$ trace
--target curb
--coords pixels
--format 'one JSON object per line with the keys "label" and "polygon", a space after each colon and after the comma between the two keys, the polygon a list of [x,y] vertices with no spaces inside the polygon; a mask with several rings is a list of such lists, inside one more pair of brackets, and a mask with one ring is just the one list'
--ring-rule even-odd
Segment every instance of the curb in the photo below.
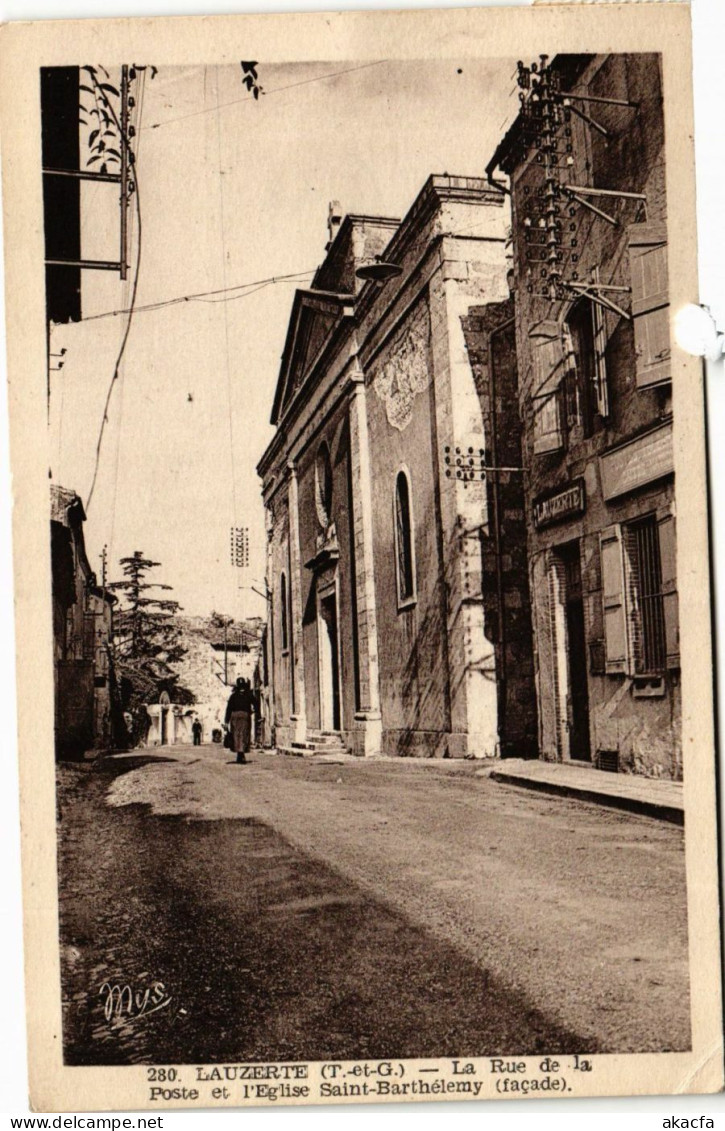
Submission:
{"label": "curb", "polygon": [[684,810],[680,807],[637,798],[610,794],[593,789],[588,789],[568,784],[524,777],[501,770],[493,770],[487,776],[499,782],[537,791],[589,802],[610,808],[623,810],[661,820],[684,827],[685,821]]}

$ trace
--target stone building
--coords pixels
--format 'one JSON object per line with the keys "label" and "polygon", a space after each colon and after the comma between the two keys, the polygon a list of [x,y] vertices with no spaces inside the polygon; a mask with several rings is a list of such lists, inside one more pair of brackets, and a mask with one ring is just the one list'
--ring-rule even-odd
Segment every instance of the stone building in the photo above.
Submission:
{"label": "stone building", "polygon": [[184,689],[183,703],[173,701],[179,697],[175,689],[159,682],[157,701],[145,704],[149,725],[145,740],[148,746],[188,744],[193,741],[192,725],[196,719],[202,724],[202,742],[212,742],[214,734],[221,737],[228,699],[238,677],[254,681],[264,624],[256,618],[243,622],[227,619],[227,630],[213,618],[177,616],[184,656],[174,664],[179,686]]}
{"label": "stone building", "polygon": [[[526,569],[522,551],[522,485],[518,447],[515,352],[507,272],[506,215],[502,193],[479,178],[431,176],[403,220],[353,214],[333,223],[326,256],[309,289],[296,291],[272,413],[276,433],[259,464],[268,519],[269,709],[277,745],[339,743],[353,752],[453,757],[534,752],[536,728]],[[494,458],[515,461],[516,472],[495,492],[490,471]],[[510,443],[497,455],[492,433],[495,414]],[[519,666],[516,639],[521,632],[529,642]],[[497,371],[500,379],[496,398],[488,396]],[[500,680],[508,660],[508,687]]]}
{"label": "stone building", "polygon": [[74,491],[51,485],[51,543],[56,752],[58,757],[78,757],[93,749],[106,749],[114,745],[114,729],[118,739],[118,704],[114,703],[115,683],[110,647],[112,632],[112,610],[117,598],[97,586],[95,575],[88,561],[83,533],[85,515],[81,499]]}
{"label": "stone building", "polygon": [[487,171],[493,183],[498,168],[510,177],[513,226],[514,282],[525,492],[541,756],[676,779],[681,776],[680,697],[664,144],[661,66],[658,55],[644,54],[560,57],[518,70],[523,99],[519,116],[498,147]]}

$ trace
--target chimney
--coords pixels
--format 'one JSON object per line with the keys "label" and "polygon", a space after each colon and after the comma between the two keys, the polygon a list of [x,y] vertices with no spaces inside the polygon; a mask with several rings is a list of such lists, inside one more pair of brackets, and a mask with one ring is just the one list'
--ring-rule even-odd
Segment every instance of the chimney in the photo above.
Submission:
{"label": "chimney", "polygon": [[339,201],[330,201],[328,212],[328,219],[327,223],[329,236],[327,244],[325,246],[325,252],[329,250],[340,227],[342,220],[342,211]]}

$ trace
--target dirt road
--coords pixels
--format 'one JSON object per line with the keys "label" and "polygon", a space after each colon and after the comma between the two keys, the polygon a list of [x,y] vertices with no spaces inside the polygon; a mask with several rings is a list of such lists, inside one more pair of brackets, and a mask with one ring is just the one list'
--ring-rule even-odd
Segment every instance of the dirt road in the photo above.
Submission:
{"label": "dirt road", "polygon": [[[61,840],[66,1049],[76,1063],[104,1062],[452,1055],[571,1051],[645,1051],[689,1047],[684,866],[682,831],[654,820],[526,792],[474,776],[470,763],[346,762],[335,764],[253,753],[251,765],[238,767],[217,747],[167,749],[155,758],[116,757],[66,781]],[[143,981],[161,980],[174,1001],[156,1014],[123,1024],[105,1022],[97,999],[100,980]]]}

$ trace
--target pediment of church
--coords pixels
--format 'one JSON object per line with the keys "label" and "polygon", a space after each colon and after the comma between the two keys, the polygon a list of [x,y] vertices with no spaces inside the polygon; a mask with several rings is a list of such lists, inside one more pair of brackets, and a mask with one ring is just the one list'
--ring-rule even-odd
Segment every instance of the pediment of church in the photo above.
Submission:
{"label": "pediment of church", "polygon": [[310,290],[296,291],[286,340],[271,419],[271,424],[276,424],[284,414],[288,405],[310,375],[318,358],[338,325],[345,316],[351,315],[355,296]]}

